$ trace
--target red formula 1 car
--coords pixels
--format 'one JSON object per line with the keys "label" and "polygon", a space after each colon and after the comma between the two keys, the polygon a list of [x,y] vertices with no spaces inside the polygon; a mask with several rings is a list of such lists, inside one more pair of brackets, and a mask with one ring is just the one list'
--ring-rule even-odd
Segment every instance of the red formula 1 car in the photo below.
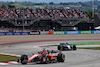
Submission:
{"label": "red formula 1 car", "polygon": [[[65,55],[60,51],[48,50],[45,50],[38,52],[38,54],[33,54],[32,57],[28,58],[28,55],[24,54],[19,58],[18,57],[18,62],[20,62],[22,64],[26,64],[31,62],[42,63],[47,63],[45,64],[50,63],[54,62],[52,63],[57,62],[64,62],[65,60]],[[58,55],[53,55],[53,53],[58,53]]]}

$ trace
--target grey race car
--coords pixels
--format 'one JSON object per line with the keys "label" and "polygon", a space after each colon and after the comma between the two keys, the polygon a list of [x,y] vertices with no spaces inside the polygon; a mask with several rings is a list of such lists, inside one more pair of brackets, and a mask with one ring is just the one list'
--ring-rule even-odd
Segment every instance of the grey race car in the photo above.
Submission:
{"label": "grey race car", "polygon": [[58,50],[63,50],[61,51],[66,50],[76,50],[77,49],[76,45],[70,45],[67,43],[59,43],[61,44],[57,46]]}

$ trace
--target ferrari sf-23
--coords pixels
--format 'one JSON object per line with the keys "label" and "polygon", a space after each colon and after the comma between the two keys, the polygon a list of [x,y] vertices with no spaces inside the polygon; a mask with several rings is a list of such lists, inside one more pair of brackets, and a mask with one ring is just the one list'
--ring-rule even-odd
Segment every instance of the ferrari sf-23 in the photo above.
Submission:
{"label": "ferrari sf-23", "polygon": [[[57,62],[64,62],[65,60],[65,55],[60,51],[51,50],[47,50],[43,49],[43,51],[40,51],[36,54],[34,54],[30,57],[29,58],[27,54],[20,55],[22,56],[18,58],[18,63],[25,64],[33,62],[38,63],[46,63],[46,64],[50,63],[54,62],[52,63]],[[52,55],[55,53],[59,53],[56,55]]]}

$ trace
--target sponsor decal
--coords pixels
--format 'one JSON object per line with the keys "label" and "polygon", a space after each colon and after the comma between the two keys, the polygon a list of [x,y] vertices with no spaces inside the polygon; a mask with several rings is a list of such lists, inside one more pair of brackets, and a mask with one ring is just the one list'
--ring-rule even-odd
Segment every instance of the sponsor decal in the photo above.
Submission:
{"label": "sponsor decal", "polygon": [[30,35],[39,34],[41,33],[39,32],[30,32]]}
{"label": "sponsor decal", "polygon": [[14,32],[14,35],[21,35],[21,33],[19,32]]}
{"label": "sponsor decal", "polygon": [[7,35],[3,32],[0,32],[0,35]]}
{"label": "sponsor decal", "polygon": [[67,32],[63,31],[54,31],[53,34],[65,34]]}
{"label": "sponsor decal", "polygon": [[12,32],[8,32],[8,33],[5,34],[7,35],[13,35],[13,33]]}
{"label": "sponsor decal", "polygon": [[66,31],[66,34],[79,34],[81,32],[77,31]]}
{"label": "sponsor decal", "polygon": [[29,33],[27,32],[23,32],[22,35],[29,35]]}
{"label": "sponsor decal", "polygon": [[29,32],[0,32],[0,35],[29,35]]}
{"label": "sponsor decal", "polygon": [[80,31],[80,34],[92,34],[92,31]]}
{"label": "sponsor decal", "polygon": [[95,34],[100,34],[100,30],[93,30],[92,33]]}
{"label": "sponsor decal", "polygon": [[49,31],[42,31],[39,33],[43,35],[44,34],[49,34]]}

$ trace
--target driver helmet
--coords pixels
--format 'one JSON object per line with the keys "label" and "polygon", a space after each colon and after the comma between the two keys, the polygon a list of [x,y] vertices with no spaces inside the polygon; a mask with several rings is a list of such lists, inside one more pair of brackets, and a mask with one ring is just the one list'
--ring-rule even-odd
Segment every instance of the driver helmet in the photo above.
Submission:
{"label": "driver helmet", "polygon": [[68,44],[67,41],[66,44]]}
{"label": "driver helmet", "polygon": [[43,52],[46,53],[48,53],[46,49],[44,48],[43,47]]}
{"label": "driver helmet", "polygon": [[46,51],[45,47],[44,49],[43,47],[43,51]]}

